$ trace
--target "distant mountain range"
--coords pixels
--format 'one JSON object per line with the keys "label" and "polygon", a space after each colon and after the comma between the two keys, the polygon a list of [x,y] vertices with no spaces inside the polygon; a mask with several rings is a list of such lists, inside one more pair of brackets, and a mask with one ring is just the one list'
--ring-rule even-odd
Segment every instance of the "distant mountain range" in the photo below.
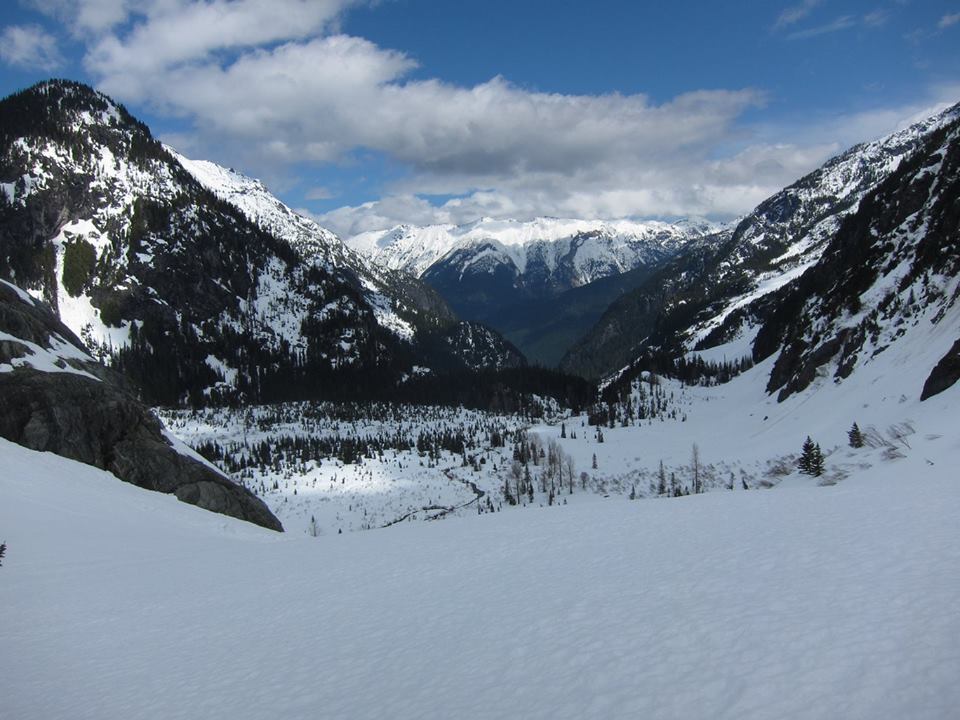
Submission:
{"label": "distant mountain range", "polygon": [[640,282],[649,269],[657,266],[693,241],[716,234],[721,227],[702,220],[673,222],[611,222],[548,218],[525,221],[483,219],[463,226],[443,225],[420,227],[402,225],[388,231],[366,233],[347,239],[347,245],[379,264],[413,273],[437,290],[461,317],[489,324],[517,344],[530,359],[556,366],[566,349],[590,328],[614,299]]}

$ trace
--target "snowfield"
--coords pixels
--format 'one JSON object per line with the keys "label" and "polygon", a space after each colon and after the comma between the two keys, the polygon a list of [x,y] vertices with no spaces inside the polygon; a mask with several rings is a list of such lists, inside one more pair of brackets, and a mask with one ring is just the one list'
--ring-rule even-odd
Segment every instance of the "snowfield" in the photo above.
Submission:
{"label": "snowfield", "polygon": [[918,427],[912,453],[831,487],[807,485],[634,502],[593,495],[567,507],[531,509],[321,537],[276,534],[124,484],[96,469],[0,441],[0,534],[9,547],[0,572],[0,715],[12,718],[381,718],[947,718],[960,706],[960,616],[955,603],[960,591],[960,494],[954,461],[960,451],[955,426],[937,427]]}

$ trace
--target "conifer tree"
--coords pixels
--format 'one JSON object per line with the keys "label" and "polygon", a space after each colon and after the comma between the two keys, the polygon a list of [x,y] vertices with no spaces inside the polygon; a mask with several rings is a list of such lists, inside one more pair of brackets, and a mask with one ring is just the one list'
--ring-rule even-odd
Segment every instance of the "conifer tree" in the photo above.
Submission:
{"label": "conifer tree", "polygon": [[0,566],[2,566],[2,560],[5,554],[6,550],[6,544],[4,543],[0,545]]}
{"label": "conifer tree", "polygon": [[822,475],[825,469],[824,462],[824,456],[818,443],[814,447],[813,455],[809,472],[813,476],[818,477]]}
{"label": "conifer tree", "polygon": [[811,465],[815,449],[815,445],[810,436],[807,437],[803,444],[800,457],[797,463],[800,472],[807,474],[810,474]]}
{"label": "conifer tree", "polygon": [[855,448],[862,448],[864,444],[864,439],[861,431],[855,421],[848,433],[848,438],[850,447]]}
{"label": "conifer tree", "polygon": [[819,476],[823,474],[824,470],[824,456],[818,443],[814,443],[808,435],[805,441],[802,448],[801,456],[797,463],[800,472],[814,476]]}

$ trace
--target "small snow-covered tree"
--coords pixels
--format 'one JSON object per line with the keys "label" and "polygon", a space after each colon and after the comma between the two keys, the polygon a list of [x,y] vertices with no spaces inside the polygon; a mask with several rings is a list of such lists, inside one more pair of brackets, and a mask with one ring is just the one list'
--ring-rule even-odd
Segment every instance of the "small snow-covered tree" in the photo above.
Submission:
{"label": "small snow-covered tree", "polygon": [[5,554],[6,550],[6,544],[4,543],[0,545],[0,566],[2,566],[2,560]]}

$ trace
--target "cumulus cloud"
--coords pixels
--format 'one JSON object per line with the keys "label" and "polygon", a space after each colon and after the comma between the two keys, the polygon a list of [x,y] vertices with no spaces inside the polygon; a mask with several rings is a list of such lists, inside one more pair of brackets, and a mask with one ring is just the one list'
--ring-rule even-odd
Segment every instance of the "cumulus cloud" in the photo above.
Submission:
{"label": "cumulus cloud", "polygon": [[38,69],[48,72],[56,69],[61,65],[62,59],[58,50],[56,39],[37,25],[15,25],[4,28],[0,34],[0,59],[9,64],[29,68]]}
{"label": "cumulus cloud", "polygon": [[[401,223],[465,222],[484,215],[526,218],[540,215],[599,217],[702,215],[727,217],[746,212],[763,198],[808,171],[838,149],[835,140],[813,137],[793,145],[744,127],[745,112],[766,102],[763,93],[751,88],[702,90],[655,102],[643,94],[572,95],[540,92],[520,87],[501,76],[468,87],[423,76],[412,56],[338,32],[338,20],[346,10],[373,0],[113,0],[31,0],[36,8],[62,21],[87,48],[84,64],[101,89],[128,104],[148,105],[160,113],[186,120],[165,140],[192,155],[217,158],[277,185],[306,164],[357,163],[370,153],[399,169],[380,200],[329,212],[320,219],[344,235]],[[776,28],[790,28],[813,12],[819,0],[807,0],[781,12]],[[330,200],[333,193],[325,187],[305,191],[305,200]],[[827,31],[814,28],[793,35]]]}
{"label": "cumulus cloud", "polygon": [[79,36],[89,33],[98,33],[112,28],[126,20],[130,12],[139,6],[138,0],[26,0],[26,4],[43,13],[64,23],[72,34]]}

